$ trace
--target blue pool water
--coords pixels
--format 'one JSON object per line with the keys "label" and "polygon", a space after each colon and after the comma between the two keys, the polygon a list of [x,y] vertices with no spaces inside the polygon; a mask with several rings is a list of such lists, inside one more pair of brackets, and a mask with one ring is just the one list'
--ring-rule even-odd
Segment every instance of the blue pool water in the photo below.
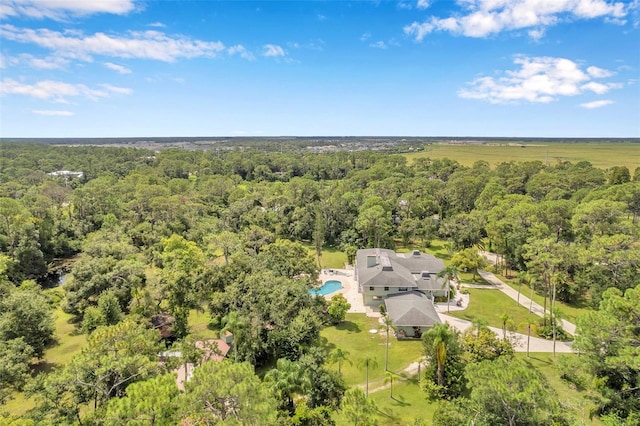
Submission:
{"label": "blue pool water", "polygon": [[343,288],[341,282],[336,280],[329,280],[324,283],[321,287],[317,289],[312,289],[308,291],[312,295],[320,295],[324,296],[330,294]]}

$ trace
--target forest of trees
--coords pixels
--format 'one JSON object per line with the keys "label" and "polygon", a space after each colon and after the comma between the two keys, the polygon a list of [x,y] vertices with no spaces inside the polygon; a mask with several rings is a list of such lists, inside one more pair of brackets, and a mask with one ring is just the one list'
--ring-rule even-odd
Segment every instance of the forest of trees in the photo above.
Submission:
{"label": "forest of trees", "polygon": [[[179,419],[189,419],[191,424],[331,424],[331,411],[363,403],[356,391],[347,390],[339,374],[325,367],[329,357],[318,339],[321,329],[333,321],[323,298],[312,298],[307,291],[316,284],[323,248],[333,247],[353,256],[357,247],[428,247],[435,238],[445,240],[451,253],[482,249],[498,253],[503,273],[528,277],[538,293],[570,304],[592,305],[594,314],[580,318],[576,344],[581,354],[580,368],[568,365],[566,379],[595,390],[599,415],[611,424],[637,424],[640,394],[640,168],[597,169],[587,162],[546,164],[539,162],[502,163],[493,169],[481,161],[468,168],[453,160],[420,158],[409,164],[403,155],[368,152],[307,153],[209,152],[169,149],[157,152],[133,148],[65,147],[18,143],[0,145],[0,403],[23,390],[38,402],[23,420],[48,424],[147,424],[176,424]],[[425,355],[431,358],[427,395],[445,400],[433,421],[446,426],[472,417],[477,424],[573,424],[558,412],[557,399],[543,382],[514,361],[511,377],[496,375],[511,352],[507,348],[495,359],[474,355],[464,337],[445,329],[437,335],[425,334]],[[188,319],[190,310],[207,311],[212,329],[233,332],[233,348],[224,362],[202,364],[184,391],[180,393],[156,358],[163,345],[190,345]],[[65,365],[31,377],[31,368],[55,342],[53,311],[59,304],[72,317],[79,333],[88,334],[87,344]],[[510,400],[514,410],[503,412],[486,394],[502,392],[503,381],[537,395],[533,406]],[[149,318],[160,313],[173,317],[171,340],[162,343]],[[60,270],[68,272],[61,294],[43,290],[55,285]],[[82,178],[48,174],[59,170],[82,171]],[[450,360],[441,364],[443,347]],[[463,368],[473,361],[478,368]]]}

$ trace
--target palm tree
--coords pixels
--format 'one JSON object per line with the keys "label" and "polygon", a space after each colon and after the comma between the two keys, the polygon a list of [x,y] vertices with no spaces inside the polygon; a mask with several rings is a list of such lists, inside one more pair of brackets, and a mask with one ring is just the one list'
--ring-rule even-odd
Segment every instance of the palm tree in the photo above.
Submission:
{"label": "palm tree", "polygon": [[393,399],[393,385],[394,379],[399,378],[400,376],[390,371],[386,371],[385,374],[385,378],[384,382],[385,386],[388,382],[390,385],[390,398]]}
{"label": "palm tree", "polygon": [[529,272],[520,272],[519,275],[519,282],[518,289],[517,304],[520,305],[519,301],[521,292],[521,286],[523,283],[532,288],[533,288],[533,283],[535,279],[534,275]]}
{"label": "palm tree", "polygon": [[475,330],[476,334],[476,337],[480,336],[479,335],[480,329],[485,328],[487,324],[487,321],[479,318],[473,318],[472,322],[472,326]]}
{"label": "palm tree", "polygon": [[237,311],[232,311],[222,319],[222,323],[224,324],[224,328],[220,332],[224,333],[228,331],[233,334],[233,340],[232,344],[234,349],[234,359],[237,363],[238,359],[238,345],[242,331],[246,328],[247,325],[245,321],[239,317]]}
{"label": "palm tree", "polygon": [[557,308],[553,308],[551,314],[551,319],[553,330],[553,355],[555,358],[556,352],[557,330],[558,323],[563,321],[562,320],[561,313],[559,309]]}
{"label": "palm tree", "polygon": [[303,367],[300,363],[281,358],[277,360],[276,368],[269,371],[265,376],[264,380],[279,397],[283,402],[287,409],[294,410],[294,396],[296,393],[301,394],[305,394],[310,387],[310,380]]}
{"label": "palm tree", "polygon": [[506,313],[502,313],[500,317],[500,318],[502,322],[503,335],[503,339],[506,340],[506,336],[507,324],[510,320],[512,323],[511,317]]}
{"label": "palm tree", "polygon": [[352,364],[348,357],[351,354],[347,351],[339,348],[335,348],[329,355],[329,363],[331,364],[338,363],[338,373],[341,374],[341,366],[343,362],[347,362],[351,365]]}
{"label": "palm tree", "polygon": [[561,284],[566,283],[567,278],[565,273],[559,272],[552,276],[551,281],[553,285],[551,304],[551,318],[553,330],[553,353],[555,358],[556,341],[557,329],[557,322],[560,321],[561,322],[560,314],[559,310],[555,307],[556,295],[556,288],[557,284]]}
{"label": "palm tree", "polygon": [[527,357],[529,357],[530,342],[531,332],[531,327],[532,323],[530,318],[525,322],[520,323],[518,327],[519,327],[526,324],[528,329],[527,344]]}
{"label": "palm tree", "polygon": [[448,324],[437,324],[435,327],[428,331],[428,333],[433,339],[432,343],[437,366],[437,381],[439,386],[444,386],[444,374],[447,357],[447,347],[451,342],[452,334]]}
{"label": "palm tree", "polygon": [[383,324],[385,325],[386,329],[386,338],[385,359],[385,371],[388,371],[389,349],[389,334],[390,328],[393,328],[393,323],[388,314],[386,314],[382,317],[383,319]]}
{"label": "palm tree", "polygon": [[358,362],[358,366],[361,368],[365,367],[366,373],[366,387],[365,394],[367,398],[368,396],[369,382],[369,368],[377,368],[378,366],[376,359],[368,356],[367,357],[359,359]]}
{"label": "palm tree", "polygon": [[529,313],[533,312],[532,311],[533,297],[534,293],[534,289],[536,281],[536,277],[532,275],[532,279],[530,283],[530,300]]}
{"label": "palm tree", "polygon": [[451,291],[450,284],[451,280],[457,280],[458,272],[459,272],[457,266],[453,265],[454,264],[449,264],[442,270],[436,275],[441,278],[444,277],[447,279],[443,285],[443,289],[445,286],[447,290],[447,313],[451,312],[450,311],[450,297]]}

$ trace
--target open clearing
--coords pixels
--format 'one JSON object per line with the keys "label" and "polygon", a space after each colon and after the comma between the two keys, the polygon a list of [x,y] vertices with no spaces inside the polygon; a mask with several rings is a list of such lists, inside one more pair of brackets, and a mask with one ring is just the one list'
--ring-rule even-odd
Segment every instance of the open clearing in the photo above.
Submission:
{"label": "open clearing", "polygon": [[597,168],[609,168],[615,166],[627,166],[633,175],[635,168],[640,166],[640,144],[636,143],[572,143],[568,142],[558,143],[541,143],[523,144],[518,146],[510,145],[459,145],[437,144],[427,146],[424,151],[406,155],[410,162],[417,158],[448,158],[457,161],[466,166],[470,166],[477,161],[487,161],[492,167],[502,162],[517,161],[540,161],[552,165],[560,161],[568,161],[575,163],[582,161],[588,161]]}

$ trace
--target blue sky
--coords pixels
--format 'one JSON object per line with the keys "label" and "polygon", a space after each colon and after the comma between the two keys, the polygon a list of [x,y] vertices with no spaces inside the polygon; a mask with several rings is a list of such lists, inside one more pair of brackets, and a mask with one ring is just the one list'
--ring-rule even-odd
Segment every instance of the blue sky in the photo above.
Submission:
{"label": "blue sky", "polygon": [[334,135],[353,136],[640,137],[640,0],[499,0],[303,1],[3,0],[0,4],[0,137],[226,136]]}

